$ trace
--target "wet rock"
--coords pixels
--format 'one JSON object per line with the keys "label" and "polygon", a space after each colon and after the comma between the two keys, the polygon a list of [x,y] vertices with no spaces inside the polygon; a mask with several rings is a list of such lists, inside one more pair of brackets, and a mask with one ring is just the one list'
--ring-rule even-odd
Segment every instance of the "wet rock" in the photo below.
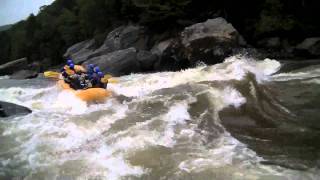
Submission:
{"label": "wet rock", "polygon": [[12,74],[17,71],[20,70],[25,69],[28,65],[28,63],[27,58],[23,58],[9,62],[5,64],[0,65],[0,75],[8,75]]}
{"label": "wet rock", "polygon": [[154,69],[159,71],[166,70],[178,70],[184,68],[189,65],[188,61],[186,61],[186,59],[182,57],[180,52],[181,48],[180,44],[179,39],[169,39],[164,41],[163,41],[155,45],[154,46],[151,50],[152,53],[158,56],[158,60],[154,65]]}
{"label": "wet rock", "polygon": [[12,76],[10,76],[10,79],[27,79],[36,78],[38,76],[38,72],[37,71],[29,70],[22,70],[18,71],[12,74]]}
{"label": "wet rock", "polygon": [[38,73],[39,72],[43,69],[42,63],[37,61],[30,63],[26,69],[33,71]]}
{"label": "wet rock", "polygon": [[113,51],[122,49],[126,49],[130,47],[133,47],[139,50],[145,50],[147,45],[148,37],[146,36],[146,32],[142,26],[129,25],[127,26],[121,26],[109,33],[104,43],[100,48],[107,48],[111,50],[109,51]]}
{"label": "wet rock", "polygon": [[0,117],[6,117],[20,115],[24,115],[28,114],[32,112],[31,110],[25,107],[11,103],[0,101]]}
{"label": "wet rock", "polygon": [[143,50],[142,50],[137,53],[137,59],[140,64],[141,69],[144,71],[148,71],[153,70],[154,64],[157,62],[158,58],[156,55],[151,53],[151,52]]}
{"label": "wet rock", "polygon": [[79,64],[87,60],[90,55],[94,52],[94,46],[95,42],[92,38],[92,40],[88,40],[80,42],[68,48],[66,52],[63,56],[65,57],[63,58],[72,58],[75,63],[78,64]]}
{"label": "wet rock", "polygon": [[222,61],[226,57],[232,54],[232,49],[236,47],[240,47],[244,42],[240,35],[234,27],[223,18],[217,18],[213,19],[209,19],[205,22],[196,24],[185,28],[181,35],[181,50],[183,57],[188,59],[193,65],[198,61],[202,61],[209,64],[214,64]]}
{"label": "wet rock", "polygon": [[169,51],[170,53],[170,48],[172,45],[174,40],[173,39],[170,39],[163,41],[155,45],[151,50],[152,53],[158,55],[160,57],[167,56],[165,55],[170,54]]}
{"label": "wet rock", "polygon": [[76,44],[72,46],[68,49],[64,55],[65,58],[69,57],[73,59],[76,64],[80,64],[84,62],[93,58],[106,55],[112,52],[133,47],[139,50],[145,50],[148,42],[148,38],[145,31],[143,27],[131,25],[121,26],[115,29],[108,34],[103,44],[97,49],[94,48],[95,42],[94,40],[87,40]]}
{"label": "wet rock", "polygon": [[320,56],[320,37],[315,37],[311,38],[308,38],[306,39],[301,43],[297,45],[295,50],[295,54],[305,56],[303,55],[316,56]]}
{"label": "wet rock", "polygon": [[105,73],[110,73],[116,76],[118,76],[132,73],[133,72],[137,72],[141,71],[139,63],[137,59],[137,50],[134,48],[127,48],[129,49],[120,50],[106,54],[101,56],[95,57],[89,60],[82,64],[82,65],[86,66],[89,64],[95,64],[99,66],[101,71]]}

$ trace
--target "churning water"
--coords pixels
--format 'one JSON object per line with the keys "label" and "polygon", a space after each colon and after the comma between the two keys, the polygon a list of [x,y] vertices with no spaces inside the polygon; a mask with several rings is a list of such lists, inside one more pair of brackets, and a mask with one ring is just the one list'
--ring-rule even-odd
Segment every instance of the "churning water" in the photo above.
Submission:
{"label": "churning water", "polygon": [[248,179],[252,180],[265,179],[320,179],[319,160],[320,137],[319,108],[320,67],[315,66],[285,73],[277,73],[282,66],[278,61],[267,59],[260,61],[248,58],[234,56],[226,59],[224,63],[211,66],[204,65],[178,72],[164,72],[149,74],[136,74],[120,77],[118,84],[109,84],[108,88],[114,92],[114,96],[100,104],[87,104],[78,99],[71,93],[59,90],[55,83],[40,79],[24,81],[0,79],[0,101],[8,101],[28,107],[34,111],[28,115],[0,119],[0,179],[18,179],[35,180],[112,179],[172,179],[195,180],[230,179]]}

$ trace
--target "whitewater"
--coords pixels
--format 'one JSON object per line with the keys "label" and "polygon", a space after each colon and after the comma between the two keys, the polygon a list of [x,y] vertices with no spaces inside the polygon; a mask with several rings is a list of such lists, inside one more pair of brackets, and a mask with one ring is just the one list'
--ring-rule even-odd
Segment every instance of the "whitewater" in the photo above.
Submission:
{"label": "whitewater", "polygon": [[14,80],[4,77],[0,77],[0,101],[10,102],[28,107],[34,112],[28,115],[0,119],[0,179],[9,179],[18,178],[27,180],[100,179],[114,180],[123,179],[181,179],[185,180],[192,179],[248,179],[252,180],[265,179],[293,179],[320,179],[319,147],[320,127],[318,110],[320,91],[320,66],[307,67],[287,72],[281,72],[282,65],[279,61],[270,59],[259,60],[239,55],[227,58],[222,64],[210,65],[200,64],[196,67],[174,72],[163,72],[144,74],[135,74],[119,77],[119,83],[108,84],[108,89],[113,91],[113,96],[102,103],[97,104],[93,103],[89,104],[78,99],[70,92],[60,90],[54,82],[46,79],[22,80]]}

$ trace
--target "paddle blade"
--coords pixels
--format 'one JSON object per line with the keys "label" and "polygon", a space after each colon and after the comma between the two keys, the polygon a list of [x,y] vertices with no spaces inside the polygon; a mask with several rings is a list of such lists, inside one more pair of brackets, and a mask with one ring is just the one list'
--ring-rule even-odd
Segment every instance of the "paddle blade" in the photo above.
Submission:
{"label": "paddle blade", "polygon": [[52,78],[59,79],[60,73],[52,71],[48,71],[44,72],[44,77],[48,78]]}
{"label": "paddle blade", "polygon": [[105,74],[103,78],[104,79],[108,79],[112,78],[112,75],[108,74]]}
{"label": "paddle blade", "polygon": [[119,80],[114,78],[102,78],[101,81],[103,83],[119,83]]}

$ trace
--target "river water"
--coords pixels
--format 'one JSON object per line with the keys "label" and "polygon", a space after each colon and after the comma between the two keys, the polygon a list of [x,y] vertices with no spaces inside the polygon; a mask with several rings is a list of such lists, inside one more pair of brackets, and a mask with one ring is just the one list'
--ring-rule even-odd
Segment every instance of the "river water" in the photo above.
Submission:
{"label": "river water", "polygon": [[30,115],[0,119],[0,179],[23,179],[30,180],[117,179],[146,179],[150,180],[163,179],[182,180],[244,179],[255,180],[320,179],[320,150],[320,118],[319,108],[320,96],[320,66],[312,66],[286,72],[279,71],[282,64],[275,60],[257,60],[240,56],[234,56],[227,59],[223,63],[210,66],[203,65],[177,72],[164,72],[148,74],[136,74],[120,77],[118,84],[109,84],[108,88],[114,92],[114,96],[99,104],[87,104],[79,100],[68,92],[61,91],[54,82],[42,79],[26,80],[11,80],[6,77],[0,78],[0,100],[10,102],[29,107],[33,111]]}

